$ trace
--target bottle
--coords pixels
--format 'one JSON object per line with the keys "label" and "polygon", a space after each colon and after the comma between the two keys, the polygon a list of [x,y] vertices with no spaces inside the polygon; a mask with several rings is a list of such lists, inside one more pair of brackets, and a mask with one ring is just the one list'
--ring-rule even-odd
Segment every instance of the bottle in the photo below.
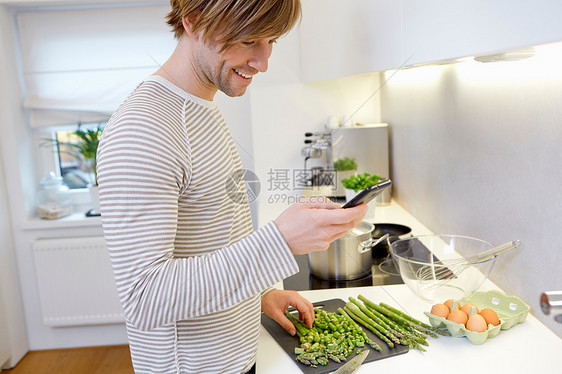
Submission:
{"label": "bottle", "polygon": [[37,209],[39,217],[45,219],[57,219],[72,214],[72,209],[69,191],[67,186],[63,184],[63,181],[61,177],[56,176],[54,172],[50,172],[46,177],[42,179],[40,183],[41,187],[37,195]]}

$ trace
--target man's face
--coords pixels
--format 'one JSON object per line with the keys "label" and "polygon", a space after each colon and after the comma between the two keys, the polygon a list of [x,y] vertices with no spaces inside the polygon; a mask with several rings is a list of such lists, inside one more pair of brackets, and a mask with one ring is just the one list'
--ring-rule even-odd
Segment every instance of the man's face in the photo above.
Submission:
{"label": "man's face", "polygon": [[217,89],[229,96],[240,96],[244,94],[254,75],[260,72],[265,72],[268,67],[268,60],[271,55],[276,38],[252,40],[236,44],[221,52],[221,45],[214,43],[205,43],[200,40],[198,44],[198,50],[195,56],[196,72],[201,84],[210,90]]}

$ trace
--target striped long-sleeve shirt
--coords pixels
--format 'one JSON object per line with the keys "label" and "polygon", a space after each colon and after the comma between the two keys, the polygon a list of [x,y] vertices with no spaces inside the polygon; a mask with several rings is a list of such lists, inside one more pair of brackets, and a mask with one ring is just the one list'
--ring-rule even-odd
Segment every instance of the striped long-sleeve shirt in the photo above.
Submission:
{"label": "striped long-sleeve shirt", "polygon": [[159,76],[152,76],[144,80],[115,113],[104,130],[98,153],[98,175],[103,229],[126,322],[133,364],[136,373],[239,373],[248,370],[255,360],[259,330],[261,294],[273,284],[298,271],[298,267],[285,241],[273,221],[253,233],[248,202],[231,198],[226,190],[227,178],[242,167],[236,146],[215,103],[196,98]]}

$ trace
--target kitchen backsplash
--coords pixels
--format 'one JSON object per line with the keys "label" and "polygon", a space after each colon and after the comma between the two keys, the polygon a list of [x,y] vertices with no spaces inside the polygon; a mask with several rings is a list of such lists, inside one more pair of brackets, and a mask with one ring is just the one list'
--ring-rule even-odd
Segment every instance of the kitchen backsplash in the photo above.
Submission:
{"label": "kitchen backsplash", "polygon": [[472,235],[498,244],[518,238],[523,244],[518,251],[499,258],[490,278],[507,292],[518,295],[531,305],[533,313],[562,337],[562,325],[544,316],[540,308],[539,297],[543,291],[560,289],[562,284],[562,257],[560,227],[562,212],[561,174],[562,110],[562,73],[559,68],[562,63],[562,48],[559,44],[537,48],[536,57],[520,61],[487,63],[470,61],[444,66],[430,66],[396,72],[383,88],[381,96],[382,120],[392,126],[391,156],[392,164],[391,174],[394,184],[393,197],[403,206],[434,232]]}

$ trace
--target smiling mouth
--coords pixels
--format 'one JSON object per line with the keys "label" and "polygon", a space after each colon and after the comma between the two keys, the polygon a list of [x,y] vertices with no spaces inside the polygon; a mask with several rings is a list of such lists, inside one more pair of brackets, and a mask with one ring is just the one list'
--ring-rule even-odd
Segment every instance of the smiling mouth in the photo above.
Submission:
{"label": "smiling mouth", "polygon": [[245,74],[235,69],[233,69],[236,73],[237,74],[242,77],[246,79],[248,79],[252,78],[252,75]]}

